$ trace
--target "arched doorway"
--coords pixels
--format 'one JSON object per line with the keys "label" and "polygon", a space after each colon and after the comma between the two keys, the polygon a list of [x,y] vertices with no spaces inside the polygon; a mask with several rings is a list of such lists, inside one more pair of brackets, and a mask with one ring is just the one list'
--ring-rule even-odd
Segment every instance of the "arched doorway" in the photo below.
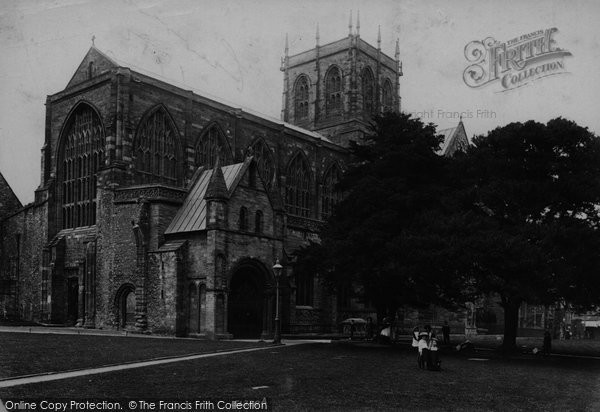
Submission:
{"label": "arched doorway", "polygon": [[122,317],[126,323],[122,326],[124,327],[135,326],[136,302],[136,297],[134,291],[129,291],[124,298],[123,313]]}
{"label": "arched doorway", "polygon": [[188,334],[198,334],[205,331],[206,301],[206,285],[202,284],[198,285],[195,281],[189,284],[189,315]]}
{"label": "arched doorway", "polygon": [[242,265],[233,273],[230,283],[228,303],[228,331],[232,334],[234,338],[260,338],[264,328],[266,300],[265,291],[265,277],[258,267],[250,264]]}
{"label": "arched doorway", "polygon": [[120,328],[131,328],[135,326],[136,320],[136,300],[135,287],[130,284],[126,284],[120,287],[117,293],[115,302],[117,307],[118,315],[118,324]]}

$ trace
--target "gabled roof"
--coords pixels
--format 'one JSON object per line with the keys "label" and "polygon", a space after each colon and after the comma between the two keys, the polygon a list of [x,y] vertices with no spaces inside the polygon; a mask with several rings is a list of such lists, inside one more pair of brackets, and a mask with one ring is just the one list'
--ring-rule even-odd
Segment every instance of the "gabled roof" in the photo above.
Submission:
{"label": "gabled roof", "polygon": [[[167,228],[165,234],[199,231],[206,229],[207,215],[207,204],[205,195],[214,170],[210,169],[200,174],[192,185],[186,198],[183,204],[174,218]],[[250,163],[248,161],[223,167],[221,169],[229,196],[230,197]]]}
{"label": "gabled roof", "polygon": [[93,64],[93,71],[92,75],[95,76],[100,74],[113,68],[119,67],[119,64],[98,49],[93,45],[88,51],[73,75],[66,87],[67,88],[89,79],[88,71],[91,61]]}
{"label": "gabled roof", "polygon": [[438,135],[442,135],[444,139],[437,153],[444,156],[451,156],[457,151],[464,151],[469,144],[465,129],[461,119],[459,123],[456,127],[451,128],[443,129],[437,132]]}
{"label": "gabled roof", "polygon": [[22,204],[18,198],[15,194],[11,187],[0,172],[0,220],[5,217],[22,208]]}

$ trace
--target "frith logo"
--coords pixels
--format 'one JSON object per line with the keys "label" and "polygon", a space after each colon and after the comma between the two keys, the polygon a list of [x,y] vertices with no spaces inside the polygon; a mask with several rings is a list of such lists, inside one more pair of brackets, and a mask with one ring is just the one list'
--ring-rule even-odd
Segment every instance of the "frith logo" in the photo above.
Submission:
{"label": "frith logo", "polygon": [[522,35],[506,42],[499,42],[490,37],[480,41],[473,41],[466,45],[464,51],[465,57],[470,64],[463,72],[463,80],[469,87],[478,88],[497,81],[502,85],[501,91],[511,90],[525,85],[533,80],[552,75],[566,73],[564,61],[564,57],[571,56],[570,52],[557,47],[553,35],[558,31],[557,27],[544,30],[539,30],[529,34]]}

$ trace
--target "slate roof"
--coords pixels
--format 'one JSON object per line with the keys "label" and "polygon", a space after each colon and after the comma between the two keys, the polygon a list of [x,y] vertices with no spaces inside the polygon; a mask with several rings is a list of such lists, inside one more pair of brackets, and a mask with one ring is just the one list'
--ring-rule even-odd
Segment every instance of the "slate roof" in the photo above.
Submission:
{"label": "slate roof", "polygon": [[160,247],[157,251],[158,252],[172,252],[176,251],[186,244],[188,240],[170,240],[172,241],[168,241]]}
{"label": "slate roof", "polygon": [[[197,179],[191,187],[187,196],[183,204],[174,218],[167,228],[165,234],[200,231],[206,229],[207,213],[207,204],[205,198],[206,193],[213,171],[212,169],[203,172]],[[229,197],[249,163],[245,162],[221,167]]]}
{"label": "slate roof", "polygon": [[450,156],[458,150],[463,150],[464,146],[469,144],[468,141],[462,120],[461,120],[457,126],[452,128],[443,129],[437,132],[438,135],[442,135],[444,139],[437,153],[443,156]]}
{"label": "slate roof", "polygon": [[443,155],[446,154],[447,151],[451,141],[455,134],[457,129],[458,129],[458,126],[451,128],[443,129],[437,132],[439,136],[440,135],[441,135],[445,138],[441,144],[440,148],[439,153]]}

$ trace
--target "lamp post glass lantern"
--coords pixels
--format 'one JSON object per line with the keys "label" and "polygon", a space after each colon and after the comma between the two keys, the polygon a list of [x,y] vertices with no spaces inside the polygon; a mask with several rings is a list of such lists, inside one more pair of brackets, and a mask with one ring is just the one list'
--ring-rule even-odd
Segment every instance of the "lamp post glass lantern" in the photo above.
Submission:
{"label": "lamp post glass lantern", "polygon": [[273,343],[277,344],[281,344],[281,331],[280,320],[279,311],[280,313],[279,304],[279,281],[283,268],[278,259],[273,267],[273,271],[276,282],[276,297],[275,320],[275,333]]}

